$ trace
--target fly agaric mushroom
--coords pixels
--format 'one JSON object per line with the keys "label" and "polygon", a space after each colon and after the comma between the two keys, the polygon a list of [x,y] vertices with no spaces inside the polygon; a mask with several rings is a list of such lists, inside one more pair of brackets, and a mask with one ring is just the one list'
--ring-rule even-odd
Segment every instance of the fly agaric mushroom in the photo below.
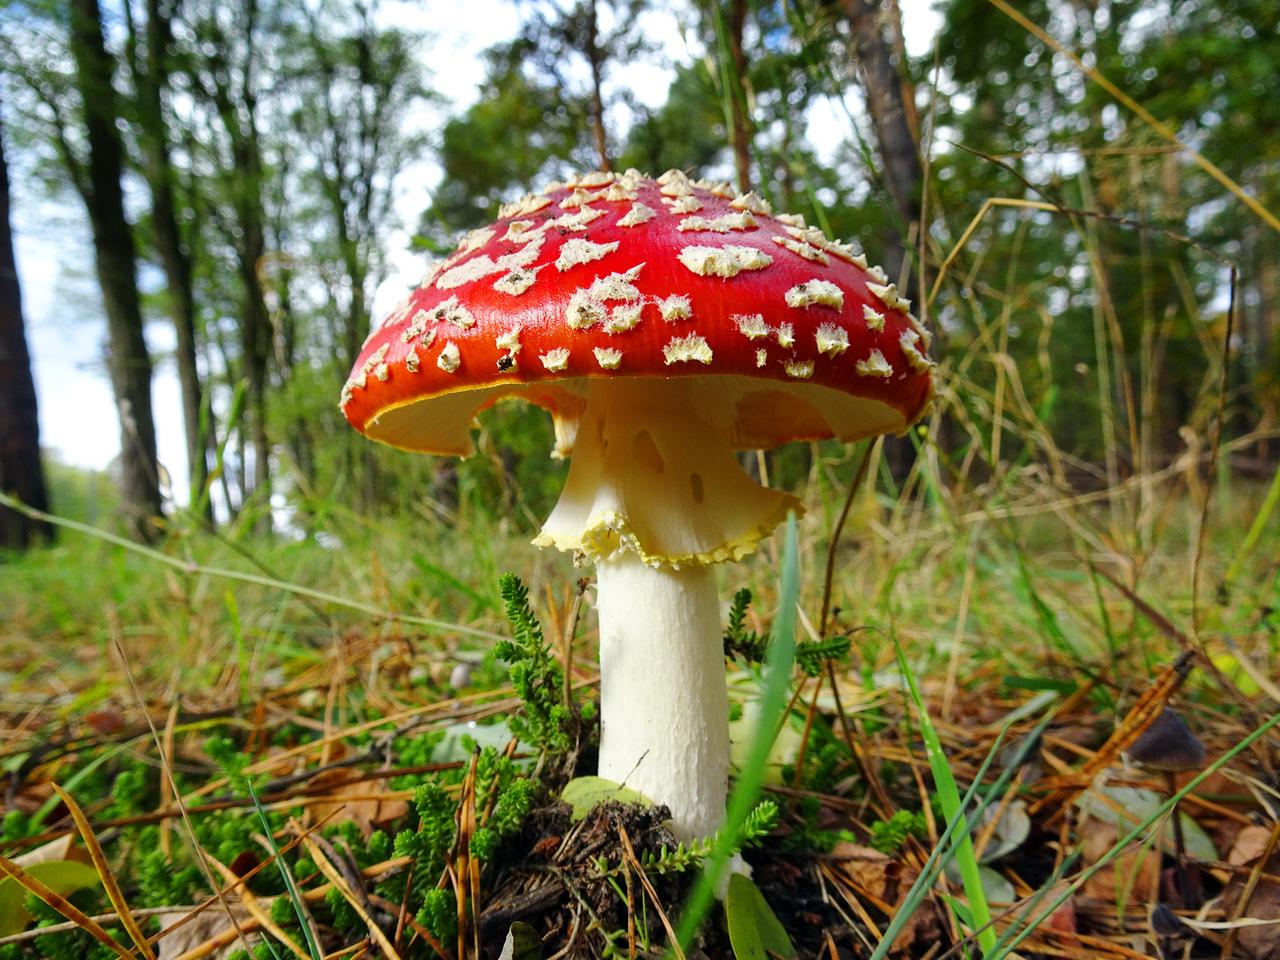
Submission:
{"label": "fly agaric mushroom", "polygon": [[409,450],[466,456],[474,416],[503,397],[519,397],[548,409],[556,422],[557,454],[573,457],[563,493],[535,543],[581,553],[596,563],[601,675],[600,773],[670,807],[675,835],[685,840],[713,833],[723,818],[728,780],[728,713],[718,596],[711,565],[744,557],[797,505],[790,495],[758,486],[740,467],[734,452],[829,436],[849,441],[907,428],[921,416],[932,390],[928,335],[882,270],[796,216],[773,215],[763,199],[669,171],[655,181],[631,170],[622,175],[593,172],[505,206],[495,224],[471,232],[366,342],[342,393],[341,410],[369,438]]}

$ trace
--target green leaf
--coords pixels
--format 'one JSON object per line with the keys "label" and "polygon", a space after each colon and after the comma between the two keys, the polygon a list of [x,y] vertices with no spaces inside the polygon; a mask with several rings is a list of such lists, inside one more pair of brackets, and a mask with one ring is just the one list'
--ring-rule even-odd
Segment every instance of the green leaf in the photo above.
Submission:
{"label": "green leaf", "polygon": [[515,738],[505,719],[493,724],[478,724],[472,721],[451,725],[443,730],[443,736],[433,750],[431,756],[431,763],[449,763],[469,760],[474,747],[492,747],[499,751],[505,750],[510,740]]}
{"label": "green leaf", "polygon": [[795,951],[786,932],[755,883],[746,876],[736,873],[730,877],[727,897],[724,904],[729,936],[734,955],[739,960],[769,960],[770,956],[789,958],[795,956]]}
{"label": "green leaf", "polygon": [[[1030,834],[1032,824],[1024,801],[1016,800],[1005,809],[996,825],[993,835],[980,857],[981,863],[991,863],[1015,850],[1025,842]],[[995,813],[994,808],[989,808],[981,819],[984,825],[990,822]]]}
{"label": "green leaf", "polygon": [[[25,868],[27,873],[39,880],[56,892],[65,897],[77,891],[97,885],[100,881],[97,871],[90,865],[76,861],[58,860],[34,864]],[[21,932],[32,919],[25,906],[25,901],[28,891],[12,877],[0,880],[0,938]]]}
{"label": "green leaf", "polygon": [[[1166,801],[1166,796],[1150,789],[1122,786],[1104,786],[1101,790],[1111,802],[1100,800],[1088,792],[1075,801],[1085,815],[1115,826],[1122,832],[1157,816],[1159,810]],[[1217,861],[1218,854],[1212,840],[1198,823],[1185,814],[1179,813],[1186,852],[1192,858],[1202,861]],[[1172,853],[1174,849],[1174,834],[1167,817],[1161,832],[1161,845],[1164,852]]]}
{"label": "green leaf", "polygon": [[[1018,901],[1012,883],[994,869],[981,863],[978,868],[978,876],[988,904],[1010,905]],[[953,884],[962,884],[963,876],[955,859],[947,862],[944,871]],[[950,899],[951,904],[961,915],[963,923],[967,926],[974,926],[971,914],[966,903],[957,899]]]}
{"label": "green leaf", "polygon": [[528,924],[517,921],[511,925],[498,960],[541,960],[542,955],[540,939],[535,929]]}
{"label": "green leaf", "polygon": [[637,803],[651,807],[653,803],[639,792],[598,776],[583,776],[571,780],[563,789],[561,798],[573,808],[571,820],[575,822],[583,819],[596,807],[606,802],[615,801],[622,803]]}

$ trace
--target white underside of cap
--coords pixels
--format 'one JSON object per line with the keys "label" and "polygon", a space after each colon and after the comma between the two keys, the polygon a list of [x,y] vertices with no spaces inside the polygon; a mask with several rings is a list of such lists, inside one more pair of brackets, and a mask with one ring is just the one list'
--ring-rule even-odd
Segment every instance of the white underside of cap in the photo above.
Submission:
{"label": "white underside of cap", "polygon": [[[574,378],[537,384],[504,383],[480,389],[468,389],[417,400],[383,411],[366,424],[365,433],[372,439],[402,448],[430,453],[466,456],[472,452],[470,433],[477,414],[502,398],[522,399],[548,408],[563,421],[578,415],[592,384],[638,382],[660,389],[663,384],[682,382],[697,411],[714,402],[729,412],[728,439],[734,450],[771,448],[793,439],[816,439],[829,437],[849,441],[902,430],[906,426],[900,414],[888,405],[811,383],[764,380],[741,376],[704,374],[699,376],[634,378],[621,376]],[[568,453],[558,441],[559,455]]]}
{"label": "white underside of cap", "polygon": [[798,503],[791,495],[761,487],[743,472],[730,445],[729,428],[733,409],[715,399],[692,395],[688,380],[652,381],[630,380],[593,382],[578,427],[569,475],[559,501],[534,544],[584,552],[593,559],[605,559],[627,551],[646,564],[679,567],[733,560],[749,554]]}

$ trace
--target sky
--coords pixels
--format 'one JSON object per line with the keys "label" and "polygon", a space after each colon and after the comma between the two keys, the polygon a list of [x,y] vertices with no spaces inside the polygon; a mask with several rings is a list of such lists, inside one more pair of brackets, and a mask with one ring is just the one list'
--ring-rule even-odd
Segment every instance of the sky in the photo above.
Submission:
{"label": "sky", "polygon": [[[22,164],[11,165],[15,246],[38,397],[42,446],[62,462],[85,468],[104,469],[119,451],[119,428],[105,365],[105,323],[95,285],[92,248],[83,211],[69,194],[54,201],[23,182]],[[512,0],[467,0],[453,5],[458,12],[450,21],[436,13],[424,24],[422,2],[385,4],[382,15],[385,22],[449,37],[447,42],[431,44],[428,65],[432,85],[444,99],[443,113],[463,111],[476,99],[484,76],[483,50],[512,36],[518,26]],[[147,340],[156,365],[152,391],[160,461],[177,482],[176,499],[182,502],[186,462],[179,389],[172,359],[174,336],[171,324],[148,323]],[[684,31],[678,2],[644,14],[640,30],[661,50],[657,61],[686,62],[703,53],[695,38]],[[400,229],[389,238],[390,273],[374,296],[374,324],[390,310],[404,289],[423,274],[422,254],[409,250],[408,233]],[[835,101],[821,102],[806,115],[808,138],[822,156],[830,156],[849,134],[846,107],[859,117],[861,110],[855,93],[844,106]],[[662,104],[673,72],[660,62],[640,62],[612,69],[609,84],[628,89],[647,106]],[[396,204],[405,225],[416,222],[440,173],[433,163],[428,160],[406,174]],[[908,51],[916,56],[927,51],[939,19],[927,0],[901,0]],[[611,124],[625,126],[626,117],[611,117]]]}

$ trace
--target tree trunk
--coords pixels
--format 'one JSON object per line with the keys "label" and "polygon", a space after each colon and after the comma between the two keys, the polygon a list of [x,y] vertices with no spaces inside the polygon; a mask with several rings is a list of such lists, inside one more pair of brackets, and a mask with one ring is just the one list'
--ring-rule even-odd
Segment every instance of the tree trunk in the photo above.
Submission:
{"label": "tree trunk", "polygon": [[251,202],[245,202],[241,210],[241,245],[238,252],[240,272],[245,294],[241,332],[241,348],[247,383],[247,402],[252,446],[254,455],[252,493],[260,500],[265,512],[258,526],[268,533],[271,522],[269,507],[271,488],[269,464],[271,447],[266,428],[267,406],[266,398],[268,357],[270,352],[270,323],[257,268],[265,249],[260,217],[256,216]]}
{"label": "tree trunk", "polygon": [[731,0],[729,9],[728,36],[736,83],[732,92],[732,143],[739,190],[744,193],[751,189],[751,174],[750,170],[752,126],[747,110],[746,101],[748,78],[746,57],[743,42],[747,11],[747,0]]}
{"label": "tree trunk", "polygon": [[[209,480],[208,445],[200,427],[203,390],[197,365],[196,326],[191,257],[183,242],[177,219],[174,196],[174,177],[169,150],[169,139],[163,111],[163,92],[168,83],[167,59],[171,42],[170,23],[158,0],[147,0],[146,65],[135,64],[135,81],[139,92],[138,111],[145,157],[145,173],[153,199],[152,220],[155,243],[165,272],[176,335],[176,363],[180,386],[188,461],[188,477],[193,505],[203,492]],[[212,500],[206,500],[204,520],[213,522]]]}
{"label": "tree trunk", "polygon": [[612,169],[607,147],[607,135],[604,120],[604,107],[602,93],[602,81],[604,56],[598,45],[598,29],[597,12],[595,0],[588,0],[588,29],[586,39],[586,54],[590,69],[592,84],[590,112],[593,140],[596,150],[600,170],[608,172]]}
{"label": "tree trunk", "polygon": [[[911,125],[912,107],[906,101],[892,38],[892,21],[886,19],[878,4],[863,0],[839,0],[849,25],[866,102],[879,148],[882,180],[893,202],[898,221],[886,229],[881,263],[893,282],[901,281],[906,296],[913,301],[919,297],[917,272],[904,268],[909,262],[907,246],[912,226],[920,221],[923,175],[916,138]],[[889,438],[885,444],[885,455],[895,478],[904,479],[914,459],[914,448],[907,438]]]}
{"label": "tree trunk", "polygon": [[83,102],[88,151],[86,203],[94,241],[96,267],[108,324],[108,363],[121,425],[122,498],[131,537],[153,540],[159,533],[155,520],[162,512],[151,396],[152,367],[145,341],[136,277],[134,238],[124,212],[122,178],[122,147],[117,126],[118,116],[112,82],[112,61],[105,48],[98,0],[71,0],[71,47],[76,66],[77,83]]}
{"label": "tree trunk", "polygon": [[266,251],[263,164],[257,128],[256,98],[252,86],[257,3],[244,3],[240,23],[249,53],[241,67],[240,89],[234,102],[228,74],[217,78],[210,92],[231,144],[234,208],[238,235],[235,246],[244,299],[240,328],[240,346],[247,387],[247,419],[253,453],[253,474],[252,493],[264,506],[258,526],[263,532],[270,532],[270,461],[271,447],[266,426],[269,358],[272,350],[270,319],[259,271]]}
{"label": "tree trunk", "polygon": [[[12,242],[9,188],[3,140],[0,136],[0,492],[13,495],[29,506],[46,512],[49,505],[40,452],[36,397],[25,335],[20,286]],[[52,526],[0,506],[0,549],[24,550],[37,539],[52,539]]]}
{"label": "tree trunk", "polygon": [[[911,111],[904,98],[903,87],[891,38],[886,37],[886,20],[878,5],[865,0],[839,0],[849,23],[868,110],[870,114],[880,154],[884,185],[892,200],[900,222],[888,231],[882,262],[890,277],[896,282],[906,261],[906,242],[912,225],[920,220],[920,197],[923,175],[917,144],[910,121]],[[915,275],[912,271],[907,277],[908,296],[914,297]]]}

